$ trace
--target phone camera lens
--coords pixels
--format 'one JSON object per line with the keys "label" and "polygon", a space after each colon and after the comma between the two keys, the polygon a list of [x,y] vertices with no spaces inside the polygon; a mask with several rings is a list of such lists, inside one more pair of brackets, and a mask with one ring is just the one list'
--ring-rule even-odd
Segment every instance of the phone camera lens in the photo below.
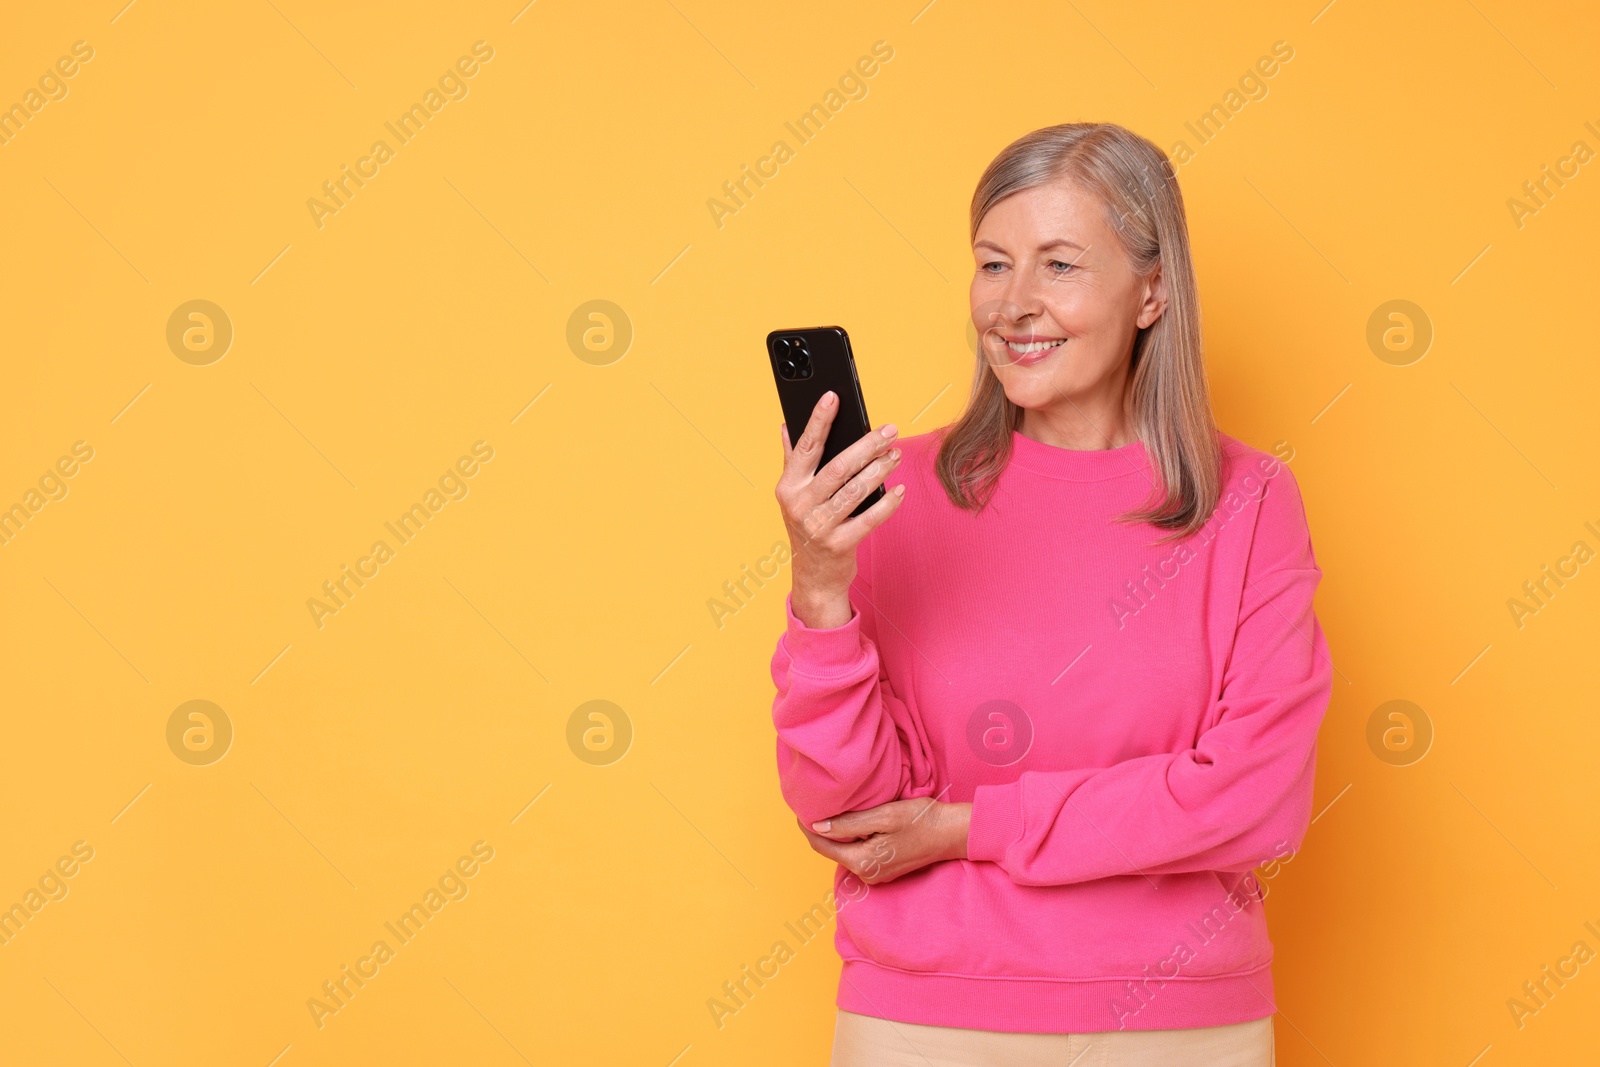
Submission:
{"label": "phone camera lens", "polygon": [[789,357],[796,367],[795,378],[803,380],[812,377],[812,368],[809,353],[804,336],[797,336],[788,339]]}

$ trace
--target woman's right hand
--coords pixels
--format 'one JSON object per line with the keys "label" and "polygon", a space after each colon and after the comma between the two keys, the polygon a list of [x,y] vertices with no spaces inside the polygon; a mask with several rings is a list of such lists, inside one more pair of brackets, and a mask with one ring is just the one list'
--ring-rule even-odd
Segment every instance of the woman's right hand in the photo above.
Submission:
{"label": "woman's right hand", "polygon": [[898,429],[891,424],[864,435],[819,470],[817,464],[839,405],[837,395],[830,390],[819,401],[797,443],[792,443],[786,424],[783,429],[785,463],[775,492],[790,537],[792,562],[792,606],[796,617],[809,628],[832,629],[847,623],[853,615],[847,592],[856,572],[856,546],[867,534],[893,514],[903,499],[904,485],[897,486],[859,516],[852,518],[850,513],[900,463],[901,451],[893,446]]}

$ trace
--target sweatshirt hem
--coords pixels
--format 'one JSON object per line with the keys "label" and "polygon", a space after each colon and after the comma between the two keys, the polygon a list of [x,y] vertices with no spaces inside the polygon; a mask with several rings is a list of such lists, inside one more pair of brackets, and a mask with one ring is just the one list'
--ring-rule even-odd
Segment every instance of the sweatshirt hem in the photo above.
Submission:
{"label": "sweatshirt hem", "polygon": [[971,976],[901,970],[861,958],[844,959],[836,1006],[852,1013],[922,1025],[1021,1033],[1089,1033],[1122,1030],[1190,1029],[1252,1021],[1275,1014],[1270,961],[1253,970],[1214,976],[1086,979]]}

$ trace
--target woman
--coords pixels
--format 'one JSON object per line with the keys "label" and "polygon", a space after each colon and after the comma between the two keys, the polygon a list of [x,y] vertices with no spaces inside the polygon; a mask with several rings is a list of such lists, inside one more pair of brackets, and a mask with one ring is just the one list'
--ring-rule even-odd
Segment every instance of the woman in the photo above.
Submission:
{"label": "woman", "polygon": [[[1216,430],[1201,355],[1197,293],[1181,197],[1169,160],[1150,142],[1114,124],[1068,124],[1035,131],[1006,148],[982,175],[970,207],[975,269],[970,297],[980,352],[967,412],[943,431],[902,440],[886,425],[816,469],[838,400],[825,396],[796,443],[784,428],[785,468],[776,490],[794,550],[786,629],[772,658],[780,787],[816,851],[837,861],[839,988],[833,1064],[1168,1064],[1251,1067],[1273,1063],[1271,952],[1255,868],[1289,860],[1309,827],[1317,733],[1331,690],[1331,665],[1312,603],[1319,576],[1295,479],[1280,462]],[[879,483],[890,492],[856,519],[849,512]]]}

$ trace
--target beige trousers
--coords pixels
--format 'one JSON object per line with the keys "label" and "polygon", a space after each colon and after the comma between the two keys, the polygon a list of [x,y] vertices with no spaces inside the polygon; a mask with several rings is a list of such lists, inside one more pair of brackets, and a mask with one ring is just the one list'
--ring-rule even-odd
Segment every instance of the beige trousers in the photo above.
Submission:
{"label": "beige trousers", "polygon": [[1240,1023],[1205,1028],[1065,1034],[1012,1033],[932,1026],[887,1020],[838,1010],[831,1067],[1095,1067],[1272,1067],[1275,1063],[1273,1017]]}

